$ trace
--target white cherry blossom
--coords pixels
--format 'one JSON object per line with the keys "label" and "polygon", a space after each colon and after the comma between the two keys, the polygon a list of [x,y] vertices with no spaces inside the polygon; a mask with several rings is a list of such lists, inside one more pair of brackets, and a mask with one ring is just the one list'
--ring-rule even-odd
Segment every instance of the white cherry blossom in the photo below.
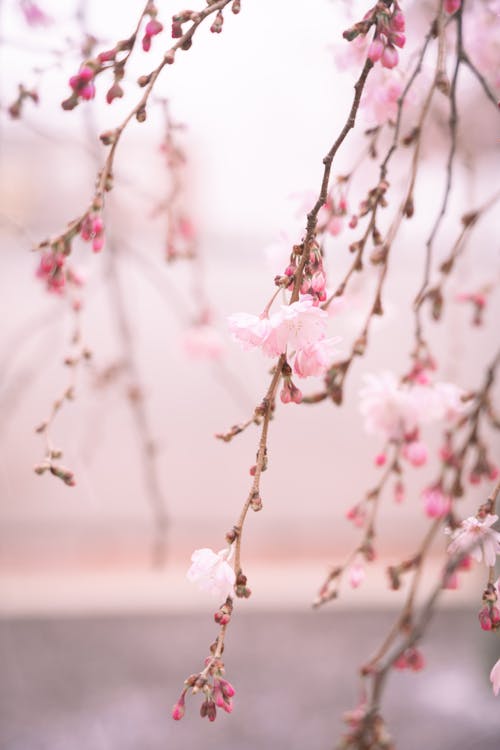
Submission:
{"label": "white cherry blossom", "polygon": [[192,564],[187,573],[187,578],[191,583],[196,583],[201,590],[206,591],[215,596],[216,595],[221,599],[225,599],[232,591],[235,581],[235,573],[228,561],[232,555],[232,546],[231,548],[222,550],[217,553],[209,548],[203,548],[194,551],[191,558]]}

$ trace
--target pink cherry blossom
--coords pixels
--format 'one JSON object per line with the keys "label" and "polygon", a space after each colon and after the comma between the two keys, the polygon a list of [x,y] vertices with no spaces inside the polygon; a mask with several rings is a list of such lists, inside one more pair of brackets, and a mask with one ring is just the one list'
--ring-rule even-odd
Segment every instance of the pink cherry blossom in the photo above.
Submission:
{"label": "pink cherry blossom", "polygon": [[228,317],[228,326],[234,340],[238,342],[244,350],[248,350],[263,346],[264,342],[268,336],[271,329],[270,322],[267,317],[262,318],[248,313],[236,313]]}
{"label": "pink cherry blossom", "polygon": [[400,71],[377,67],[369,76],[365,85],[361,102],[365,117],[370,125],[380,125],[390,121],[395,122],[398,110],[398,102],[403,90],[403,79]]}
{"label": "pink cherry blossom", "polygon": [[270,320],[271,327],[267,337],[263,343],[262,350],[269,356],[276,356],[285,352],[288,347],[295,349],[303,349],[318,341],[324,337],[328,315],[325,311],[314,305],[313,298],[305,294],[300,300],[290,305],[283,305],[280,312],[272,316]]}
{"label": "pink cherry blossom", "polygon": [[224,351],[224,342],[219,332],[212,326],[208,324],[194,325],[185,332],[183,339],[183,347],[186,353],[194,359],[204,359],[215,360],[220,359]]}
{"label": "pink cherry blossom", "polygon": [[387,372],[378,375],[364,375],[365,385],[360,392],[360,410],[365,420],[365,428],[368,433],[376,434],[391,440],[402,439],[406,435],[415,431],[419,423],[419,408],[410,388],[401,386],[393,373]]}
{"label": "pink cherry blossom", "polygon": [[232,548],[222,550],[216,553],[210,548],[203,548],[194,551],[191,558],[192,564],[187,573],[187,577],[189,581],[198,585],[200,589],[218,597],[224,600],[231,592],[235,582],[235,573],[228,561],[232,554]]}
{"label": "pink cherry blossom", "polygon": [[500,689],[500,658],[495,664],[492,669],[490,675],[490,680],[492,683],[492,687],[494,695],[498,696]]}
{"label": "pink cherry blossom", "polygon": [[419,467],[425,464],[428,458],[428,450],[426,445],[421,441],[413,441],[406,444],[403,448],[403,455],[414,467]]}
{"label": "pink cherry blossom", "polygon": [[334,338],[322,339],[310,345],[303,349],[299,349],[296,353],[293,368],[295,373],[302,378],[323,375],[331,363],[333,358],[340,353],[334,347],[340,340],[339,336]]}
{"label": "pink cherry blossom", "polygon": [[495,565],[497,554],[500,554],[500,533],[490,527],[498,520],[498,515],[487,514],[482,521],[476,517],[470,517],[462,521],[459,528],[455,530],[451,533],[452,541],[448,547],[449,554],[459,554],[467,550],[469,551],[471,556],[479,562],[484,561],[485,565],[492,567]]}
{"label": "pink cherry blossom", "polygon": [[424,507],[426,515],[431,518],[440,518],[445,516],[451,510],[451,498],[443,493],[442,489],[438,486],[425,488],[422,494],[422,498],[424,503]]}

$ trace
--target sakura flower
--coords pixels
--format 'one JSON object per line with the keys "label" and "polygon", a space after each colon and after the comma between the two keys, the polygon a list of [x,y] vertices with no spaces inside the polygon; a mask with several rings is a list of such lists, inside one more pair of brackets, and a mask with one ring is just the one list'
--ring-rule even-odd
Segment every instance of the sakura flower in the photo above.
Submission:
{"label": "sakura flower", "polygon": [[490,675],[490,680],[492,683],[492,687],[494,695],[498,696],[500,689],[500,658],[495,664],[492,669]]}
{"label": "sakura flower", "polygon": [[431,518],[440,518],[446,516],[451,507],[451,498],[443,493],[442,489],[438,486],[425,488],[422,494],[422,498],[424,502],[424,507],[426,515]]}
{"label": "sakura flower", "polygon": [[443,382],[439,382],[434,385],[434,391],[436,395],[438,419],[444,419],[447,421],[452,421],[462,414],[466,407],[462,399],[464,395],[464,391],[453,383]]}
{"label": "sakura flower", "polygon": [[276,356],[285,352],[288,346],[294,349],[304,349],[324,337],[328,314],[313,303],[313,298],[309,295],[304,295],[300,300],[290,305],[283,305],[280,313],[273,315],[270,320],[271,329],[262,347],[265,354],[269,356]]}
{"label": "sakura flower", "polygon": [[295,373],[300,377],[319,376],[323,374],[331,363],[333,357],[340,353],[335,349],[335,345],[340,341],[340,337],[333,337],[335,338],[322,339],[296,352],[293,368]]}
{"label": "sakura flower", "polygon": [[426,445],[421,441],[413,441],[406,444],[403,448],[403,457],[408,460],[410,464],[416,467],[420,467],[426,463],[428,458],[428,450]]}
{"label": "sakura flower", "polygon": [[365,428],[368,433],[375,434],[394,440],[402,439],[406,435],[412,433],[417,429],[419,421],[419,412],[418,405],[410,389],[401,386],[393,373],[387,372],[380,375],[365,375],[365,387],[360,392],[360,410],[365,419]]}
{"label": "sakura flower", "polygon": [[235,582],[235,573],[228,561],[232,554],[232,548],[222,550],[216,553],[210,548],[203,548],[194,551],[191,558],[192,564],[187,573],[187,577],[189,581],[198,585],[200,589],[218,597],[224,600],[231,592]]}
{"label": "sakura flower", "polygon": [[194,359],[200,359],[219,360],[224,351],[224,343],[222,338],[218,331],[212,326],[208,324],[203,324],[199,325],[194,325],[185,332],[183,339],[183,347],[186,353]]}
{"label": "sakura flower", "polygon": [[499,519],[497,515],[488,514],[481,520],[476,517],[470,517],[461,522],[460,527],[451,533],[452,541],[448,547],[449,554],[459,554],[467,550],[473,558],[480,562],[484,560],[485,565],[492,567],[495,565],[496,555],[500,553],[500,533],[490,527]]}
{"label": "sakura flower", "polygon": [[234,340],[239,342],[244,350],[248,350],[262,346],[268,336],[271,329],[269,318],[261,318],[257,316],[245,313],[236,313],[228,317],[228,323],[230,332]]}

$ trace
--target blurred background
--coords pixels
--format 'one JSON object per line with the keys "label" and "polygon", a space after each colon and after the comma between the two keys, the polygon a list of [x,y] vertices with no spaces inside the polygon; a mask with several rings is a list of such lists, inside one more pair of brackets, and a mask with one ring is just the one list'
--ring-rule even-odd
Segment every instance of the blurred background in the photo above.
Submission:
{"label": "blurred background", "polygon": [[[322,158],[346,119],[356,68],[339,73],[335,65],[343,29],[367,10],[365,2],[244,3],[239,17],[227,12],[222,35],[201,28],[191,49],[164,72],[155,98],[167,98],[172,119],[187,126],[175,134],[187,156],[183,185],[184,207],[196,225],[198,260],[165,263],[166,215],[157,209],[169,194],[169,175],[161,148],[165,124],[161,103],[152,100],[146,124],[131,123],[118,149],[114,188],[106,203],[107,250],[95,256],[86,244],[75,242],[75,264],[85,277],[82,338],[92,353],[92,365],[78,370],[75,401],[64,405],[52,433],[76,479],[75,488],[31,470],[44,456],[43,439],[34,432],[66,385],[73,317],[62,299],[49,295],[35,275],[38,258],[30,250],[87,208],[104,151],[96,135],[120,122],[137,100],[136,78],[156,66],[166,46],[166,33],[154,39],[151,53],[132,55],[122,98],[107,106],[105,76],[98,78],[96,100],[65,113],[59,103],[69,95],[68,78],[79,69],[83,35],[95,35],[99,51],[130,35],[142,6],[136,2],[42,4],[52,23],[29,27],[17,1],[1,3],[0,281],[3,321],[0,331],[0,628],[4,667],[1,748],[140,747],[192,747],[205,727],[191,718],[172,729],[168,713],[185,676],[198,668],[213,636],[212,603],[184,579],[194,548],[221,548],[246,496],[258,438],[253,427],[227,445],[213,436],[249,418],[267,388],[269,364],[258,352],[244,353],[227,336],[225,317],[236,310],[260,314],[273,292],[273,277],[283,270],[290,244],[299,241],[304,224],[304,194],[318,191]],[[447,154],[447,101],[434,106],[416,193],[416,214],[400,231],[386,288],[385,316],[375,322],[366,357],[356,362],[348,379],[344,405],[280,406],[270,431],[269,468],[262,480],[264,511],[247,519],[243,564],[254,596],[239,605],[227,651],[231,680],[239,683],[238,717],[223,717],[203,740],[207,747],[324,747],[335,735],[341,711],[355,704],[355,666],[379,643],[405,592],[388,592],[384,568],[413,552],[428,523],[421,509],[420,490],[437,475],[438,462],[406,471],[407,501],[396,507],[389,491],[380,519],[379,559],[359,591],[348,590],[322,614],[307,611],[329,566],[343,560],[360,537],[344,515],[378,479],[372,460],[382,445],[364,432],[357,398],[364,372],[407,370],[414,329],[410,303],[421,283],[423,247],[442,195]],[[402,748],[498,748],[500,721],[486,678],[498,645],[480,637],[475,617],[484,580],[477,571],[462,577],[461,589],[443,595],[444,612],[430,637],[426,675],[396,676],[389,703]],[[455,303],[456,294],[499,279],[498,212],[493,209],[476,228],[448,286],[448,303],[440,325],[427,322],[439,361],[439,377],[469,389],[477,388],[498,344],[499,298],[491,294],[483,327],[472,327],[470,307]],[[460,215],[488,199],[498,183],[498,131],[496,114],[466,70],[460,88],[459,155],[449,213],[436,246],[437,260],[445,258],[458,232]],[[367,267],[329,321],[330,335],[341,335],[347,351],[365,317],[377,271]],[[161,569],[151,565],[156,526],[151,511],[151,470],[167,510],[166,563]],[[409,67],[419,34],[426,29],[435,3],[408,3],[408,50],[402,51],[402,69]],[[334,175],[346,173],[365,150],[363,130],[374,124],[367,107],[359,112],[360,128],[340,152]],[[209,308],[219,356],[194,356],[189,332]],[[332,279],[341,279],[352,231],[345,227],[325,248]],[[350,205],[355,210],[378,166],[365,157],[351,186]],[[20,82],[37,88],[40,104],[27,103],[19,121],[6,115]],[[406,153],[389,177],[394,196],[384,221],[388,224],[409,167]],[[432,57],[405,115],[407,130],[432,71]],[[442,538],[428,564],[425,586],[431,588],[447,540]],[[468,490],[462,505],[466,516],[489,491],[485,486]],[[176,5],[158,2],[159,18],[167,27]],[[137,398],[149,425],[145,433],[137,428]],[[436,453],[440,437],[438,429],[424,436]],[[155,444],[154,470],[144,451],[150,438]],[[393,133],[381,135],[378,151],[383,155]],[[415,717],[429,714],[428,735]],[[475,708],[457,720],[457,706]],[[322,384],[310,381],[303,390],[313,392]]]}

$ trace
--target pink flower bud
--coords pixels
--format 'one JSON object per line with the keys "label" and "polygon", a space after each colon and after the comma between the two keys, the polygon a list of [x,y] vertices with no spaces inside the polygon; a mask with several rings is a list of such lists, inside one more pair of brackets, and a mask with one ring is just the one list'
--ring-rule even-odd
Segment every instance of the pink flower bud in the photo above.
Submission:
{"label": "pink flower bud", "polygon": [[235,690],[231,683],[226,680],[222,679],[220,679],[220,683],[223,694],[228,698],[232,698],[235,694]]}
{"label": "pink flower bud", "polygon": [[185,695],[186,694],[182,693],[177,703],[173,706],[172,713],[172,718],[177,721],[183,718],[185,711]]}
{"label": "pink flower bud", "polygon": [[444,8],[445,12],[451,15],[455,13],[461,6],[461,0],[445,0],[444,3]]}
{"label": "pink flower bud", "polygon": [[163,25],[159,21],[155,19],[151,19],[146,25],[145,30],[146,35],[152,37],[160,33],[163,29]]}
{"label": "pink flower bud", "polygon": [[87,101],[93,99],[95,95],[95,87],[93,83],[90,83],[86,85],[79,91],[79,95],[80,95],[82,99],[87,100]]}
{"label": "pink flower bud", "polygon": [[478,613],[478,617],[482,630],[487,631],[492,630],[492,622],[490,616],[488,607],[484,606]]}
{"label": "pink flower bud", "polygon": [[404,446],[403,451],[404,456],[414,467],[419,467],[425,464],[428,458],[428,451],[426,445],[420,441],[414,441]]}
{"label": "pink flower bud", "polygon": [[395,45],[400,48],[403,48],[405,44],[406,40],[406,38],[404,34],[399,32],[396,32],[391,35],[391,42]]}
{"label": "pink flower bud", "polygon": [[498,467],[491,465],[489,468],[488,478],[492,481],[496,480],[498,477],[500,472],[499,471]]}
{"label": "pink flower bud", "polygon": [[368,50],[368,57],[374,64],[381,59],[384,52],[385,47],[383,43],[380,38],[375,38],[371,43]]}
{"label": "pink flower bud", "polygon": [[427,516],[431,518],[440,518],[446,516],[449,512],[451,508],[451,500],[449,496],[445,495],[439,486],[426,488],[422,494],[422,498],[424,502],[424,509]]}
{"label": "pink flower bud", "polygon": [[113,48],[113,49],[99,53],[97,57],[98,57],[99,62],[103,62],[114,61],[116,56],[117,52],[116,48]]}
{"label": "pink flower bud", "polygon": [[377,467],[381,467],[385,465],[387,460],[387,455],[384,453],[380,453],[376,455],[375,460],[375,464]]}
{"label": "pink flower bud", "polygon": [[321,272],[316,272],[312,278],[311,283],[312,288],[314,292],[320,292],[324,290],[326,283],[325,275]]}
{"label": "pink flower bud", "polygon": [[393,14],[391,21],[391,28],[396,31],[400,31],[401,32],[405,30],[405,20],[403,12],[400,9]]}
{"label": "pink flower bud", "polygon": [[381,60],[383,66],[389,69],[393,68],[397,65],[399,58],[397,51],[393,46],[389,45],[384,48]]}
{"label": "pink flower bud", "polygon": [[83,83],[89,82],[93,79],[94,75],[94,70],[88,66],[83,66],[80,70],[78,74],[78,79]]}
{"label": "pink flower bud", "polygon": [[101,236],[97,237],[95,237],[92,242],[92,248],[93,252],[97,253],[101,251],[104,245],[104,238]]}
{"label": "pink flower bud", "polygon": [[181,23],[179,22],[174,21],[172,24],[171,33],[172,38],[181,38],[183,34],[182,29]]}
{"label": "pink flower bud", "polygon": [[355,215],[353,215],[350,220],[349,223],[349,227],[352,229],[356,228],[356,227],[358,223],[358,217]]}

